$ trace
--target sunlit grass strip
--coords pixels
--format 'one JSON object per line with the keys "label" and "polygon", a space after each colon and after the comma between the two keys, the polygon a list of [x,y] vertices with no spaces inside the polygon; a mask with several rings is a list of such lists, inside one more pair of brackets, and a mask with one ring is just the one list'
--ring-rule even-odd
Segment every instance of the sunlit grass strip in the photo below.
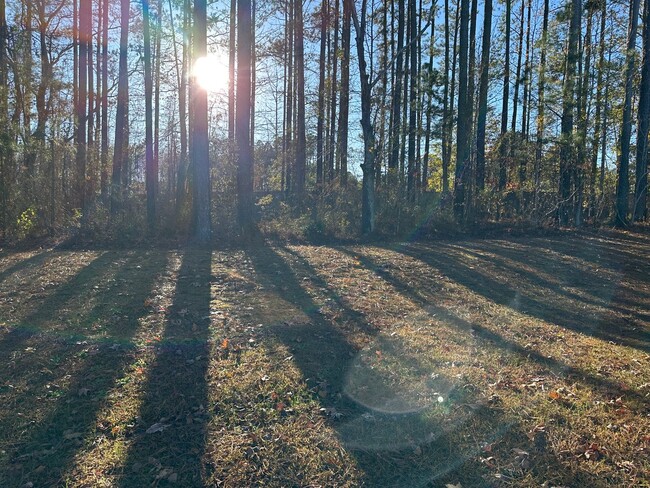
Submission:
{"label": "sunlit grass strip", "polygon": [[[126,349],[130,357],[129,362],[115,380],[113,388],[106,394],[102,408],[98,411],[94,429],[86,434],[83,440],[83,447],[77,451],[71,466],[63,478],[76,485],[101,486],[112,486],[124,476],[123,467],[128,449],[130,432],[134,425],[144,398],[149,366],[156,360],[156,348],[159,344],[168,319],[164,314],[153,313],[138,319],[139,327],[132,339],[126,343],[115,343],[116,350]],[[179,254],[170,253],[163,282],[157,284],[158,290],[154,289],[148,299],[158,307],[163,308],[171,303],[182,258]]]}

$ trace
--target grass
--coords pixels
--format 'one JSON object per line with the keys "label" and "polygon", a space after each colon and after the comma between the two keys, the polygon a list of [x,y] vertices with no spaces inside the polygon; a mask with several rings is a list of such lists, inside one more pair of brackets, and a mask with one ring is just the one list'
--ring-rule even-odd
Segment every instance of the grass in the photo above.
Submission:
{"label": "grass", "polygon": [[0,458],[0,486],[117,486],[431,487],[650,486],[650,234],[607,232],[527,238],[336,246],[265,246],[236,250],[119,250],[3,252],[0,256]]}

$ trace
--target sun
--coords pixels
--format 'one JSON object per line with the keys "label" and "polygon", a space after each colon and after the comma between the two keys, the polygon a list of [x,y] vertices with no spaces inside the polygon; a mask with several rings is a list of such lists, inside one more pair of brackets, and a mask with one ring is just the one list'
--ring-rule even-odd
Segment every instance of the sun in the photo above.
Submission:
{"label": "sun", "polygon": [[192,70],[192,74],[195,78],[200,87],[209,92],[225,92],[228,88],[229,76],[228,61],[224,54],[217,53],[212,53],[207,56],[198,58],[195,62]]}

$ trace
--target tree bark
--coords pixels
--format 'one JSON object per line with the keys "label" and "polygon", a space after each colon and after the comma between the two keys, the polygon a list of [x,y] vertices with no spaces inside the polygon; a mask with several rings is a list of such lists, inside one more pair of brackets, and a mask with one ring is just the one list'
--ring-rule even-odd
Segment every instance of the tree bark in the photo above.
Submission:
{"label": "tree bark", "polygon": [[639,221],[646,220],[647,216],[648,168],[648,135],[650,124],[650,2],[647,0],[644,3],[643,18],[643,30],[642,34],[643,42],[643,52],[638,112],[638,126],[636,160],[636,176],[635,195],[633,217],[634,221]]}
{"label": "tree bark", "polygon": [[635,66],[635,49],[639,9],[639,0],[632,0],[630,7],[629,25],[627,47],[625,75],[625,94],[620,142],[620,159],[617,174],[617,181],[615,225],[619,227],[627,226],[628,222],[628,200],[630,187],[629,176],[630,143],[632,124],[632,97],[634,89],[633,83]]}
{"label": "tree bark", "polygon": [[[207,92],[199,86],[194,77],[192,89],[193,110],[192,131],[193,136],[192,153],[194,177],[193,181],[194,189],[194,238],[197,243],[203,245],[207,244],[211,238],[210,197],[210,170],[208,132],[208,101]],[[207,27],[206,0],[194,0],[193,52],[195,61],[207,55]],[[245,112],[245,117],[247,121],[249,112]],[[240,0],[244,2],[248,0]],[[242,93],[250,93],[246,91]]]}
{"label": "tree bark", "polygon": [[478,191],[483,191],[485,187],[485,157],[486,135],[487,107],[487,101],[489,85],[489,70],[490,58],[491,36],[492,12],[492,0],[485,0],[483,22],[483,37],[482,42],[481,65],[477,127],[477,144],[476,167],[476,186]]}
{"label": "tree bark", "polygon": [[130,0],[121,0],[121,21],[119,62],[118,75],[118,87],[114,141],[114,149],[112,175],[111,206],[111,212],[116,214],[122,199],[123,181],[127,162],[129,141],[128,130],[128,67],[127,63],[130,14]]}
{"label": "tree bark", "polygon": [[569,29],[568,50],[565,69],[563,92],[563,108],[561,120],[560,157],[559,192],[559,205],[558,209],[559,223],[562,227],[568,225],[571,195],[571,177],[575,163],[575,153],[573,145],[574,110],[575,104],[575,86],[576,68],[578,57],[578,45],[580,33],[582,4],[581,0],[572,0],[571,17]]}

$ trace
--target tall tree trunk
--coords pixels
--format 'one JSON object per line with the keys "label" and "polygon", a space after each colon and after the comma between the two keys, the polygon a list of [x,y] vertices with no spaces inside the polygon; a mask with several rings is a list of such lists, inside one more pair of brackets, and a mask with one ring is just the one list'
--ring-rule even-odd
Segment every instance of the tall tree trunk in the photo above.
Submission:
{"label": "tall tree trunk", "polygon": [[294,17],[293,10],[294,2],[290,0],[288,3],[288,10],[286,24],[287,47],[286,54],[287,73],[286,78],[287,82],[287,86],[285,102],[286,111],[284,144],[285,143],[284,159],[285,163],[285,188],[288,193],[293,190],[292,174],[293,170],[292,161],[294,157],[293,134],[293,121],[294,117],[293,112],[294,104],[293,100],[294,84],[293,64],[294,60],[294,37],[293,33]]}
{"label": "tall tree trunk", "polygon": [[617,182],[616,203],[615,224],[620,227],[628,225],[628,200],[630,187],[629,180],[629,175],[630,143],[632,124],[632,97],[634,89],[633,83],[635,66],[635,53],[639,8],[639,0],[632,0],[630,7],[630,11],[625,74],[625,95],[620,142],[620,159],[617,174]]}
{"label": "tall tree trunk", "polygon": [[375,170],[374,166],[376,157],[375,144],[375,134],[371,118],[371,85],[366,65],[364,44],[365,38],[366,14],[366,0],[362,0],[361,20],[359,20],[352,0],[344,0],[344,4],[354,21],[361,90],[361,121],[364,144],[364,161],[361,166],[363,174],[362,187],[362,214],[361,231],[363,235],[368,235],[373,233],[375,229]]}
{"label": "tall tree trunk", "polygon": [[[295,175],[295,193],[300,196],[305,192],[306,173],[306,135],[305,92],[304,48],[303,42],[304,38],[302,0],[295,0],[294,14],[295,18],[294,34],[295,38],[296,94],[297,111],[296,138]],[[345,154],[345,160],[347,163],[347,154]],[[342,167],[344,158],[342,156]],[[341,182],[345,183],[343,177]]]}
{"label": "tall tree trunk", "polygon": [[326,55],[327,24],[328,14],[328,4],[327,0],[322,0],[320,20],[320,46],[319,69],[319,78],[317,116],[316,156],[316,182],[319,189],[321,188],[324,180],[323,175],[323,143],[324,121],[326,116],[325,111],[325,87]]}
{"label": "tall tree trunk", "polygon": [[[525,8],[525,0],[522,0],[522,6],[521,10],[518,48],[517,55],[517,63],[513,99],[513,111],[511,123],[511,131],[513,135],[513,142],[515,137],[519,102],[519,89],[521,82],[522,59],[523,49],[524,28]],[[511,153],[513,148],[511,147]]]}
{"label": "tall tree trunk", "polygon": [[112,213],[116,213],[122,198],[122,192],[128,155],[129,136],[128,127],[128,63],[128,41],[130,17],[130,0],[121,0],[120,35],[120,44],[118,78],[118,86],[114,141],[114,149],[112,175],[111,206]]}
{"label": "tall tree trunk", "polygon": [[539,197],[541,177],[541,163],[544,139],[545,123],[545,95],[546,57],[548,38],[549,0],[544,0],[543,24],[540,51],[540,60],[538,78],[538,106],[536,136],[535,169],[534,167],[534,192],[535,203],[534,201],[535,212],[539,212]]}
{"label": "tall tree trunk", "polygon": [[340,115],[339,117],[338,140],[339,179],[341,186],[346,186],[347,182],[348,160],[349,100],[350,74],[350,50],[351,28],[351,7],[350,2],[344,0],[343,7],[343,19],[341,39],[342,48],[341,73]]}
{"label": "tall tree trunk", "polygon": [[506,138],[508,117],[508,107],[510,78],[510,47],[511,25],[511,0],[506,0],[506,4],[505,21],[506,25],[505,29],[505,45],[504,64],[503,87],[500,136],[501,138],[499,150],[499,170],[498,187],[499,191],[503,191],[506,187],[507,183],[507,163],[506,159],[508,152],[508,142]]}
{"label": "tall tree trunk", "polygon": [[559,192],[560,201],[558,210],[559,216],[559,225],[566,226],[569,222],[569,213],[571,196],[571,177],[575,163],[575,156],[573,136],[574,119],[576,67],[579,53],[578,48],[581,25],[582,0],[572,0],[571,17],[569,29],[568,50],[565,69],[563,92],[563,108],[561,120],[560,159]]}
{"label": "tall tree trunk", "polygon": [[401,94],[402,96],[403,63],[404,27],[406,23],[405,18],[405,0],[398,0],[397,39],[397,44],[395,48],[397,53],[394,66],[395,74],[395,82],[393,86],[392,111],[392,130],[390,136],[390,152],[388,164],[389,185],[394,185],[397,177],[400,143],[399,145],[401,122]]}
{"label": "tall tree trunk", "polygon": [[[528,4],[526,26],[526,56],[524,64],[523,83],[524,90],[522,112],[521,131],[523,141],[528,141],[530,103],[531,71],[530,67],[531,61],[531,32],[532,0],[528,0]],[[524,172],[523,178],[519,178],[523,182],[527,178]],[[525,173],[525,164],[523,169]]]}
{"label": "tall tree trunk", "polygon": [[418,74],[417,55],[417,44],[416,40],[418,35],[417,24],[417,15],[416,0],[408,0],[408,16],[410,37],[408,46],[410,53],[410,80],[409,103],[408,143],[407,184],[407,194],[410,200],[414,198],[416,173],[415,162],[416,125],[417,109],[416,105],[417,95],[417,78]]}
{"label": "tall tree trunk", "polygon": [[156,218],[156,193],[157,173],[154,174],[153,130],[153,85],[151,43],[149,0],[142,0],[143,26],[144,48],[144,82],[145,104],[145,149],[146,171],[147,218],[147,222],[150,231],[154,229]]}
{"label": "tall tree trunk", "polygon": [[489,73],[492,19],[492,0],[485,0],[483,22],[483,37],[482,42],[481,65],[477,127],[477,144],[476,167],[476,186],[478,191],[483,191],[485,187],[485,157],[486,135],[487,107],[487,103],[489,84]]}
{"label": "tall tree trunk", "polygon": [[587,17],[587,23],[584,43],[581,51],[584,52],[584,64],[578,99],[578,112],[579,120],[577,133],[578,139],[576,142],[577,150],[577,163],[574,173],[574,177],[576,189],[575,222],[577,227],[582,224],[582,214],[584,194],[584,177],[587,160],[588,106],[588,101],[590,82],[591,67],[592,31],[592,26],[593,12],[591,8],[586,11]]}
{"label": "tall tree trunk", "polygon": [[154,116],[154,167],[154,172],[156,184],[156,194],[158,194],[159,189],[158,174],[159,176],[160,136],[160,121],[161,69],[161,62],[162,58],[161,51],[162,25],[162,17],[163,13],[162,0],[157,0],[157,11],[155,55],[155,59],[154,98],[155,107]]}
{"label": "tall tree trunk", "polygon": [[648,165],[648,135],[650,123],[650,1],[646,0],[644,3],[643,18],[643,49],[642,72],[639,98],[638,115],[638,126],[636,160],[636,176],[635,195],[633,215],[634,222],[647,219]]}
{"label": "tall tree trunk", "polygon": [[79,11],[79,70],[78,79],[79,87],[77,109],[77,117],[78,121],[76,137],[77,203],[79,209],[85,214],[86,206],[86,175],[87,153],[87,107],[88,81],[88,52],[91,30],[92,0],[80,0]]}
{"label": "tall tree trunk", "polygon": [[327,153],[327,180],[332,181],[335,176],[335,167],[334,163],[335,153],[336,131],[337,97],[337,78],[338,56],[339,4],[339,0],[334,0],[332,12],[334,17],[334,35],[332,49],[332,77],[330,81],[330,112],[329,125],[330,129],[329,150]]}
{"label": "tall tree trunk", "polygon": [[251,0],[238,0],[237,21],[237,93],[241,95],[236,97],[236,125],[235,134],[237,145],[237,174],[238,208],[239,222],[244,236],[251,236],[253,225],[253,156],[250,135],[250,123],[251,103],[250,96],[242,95],[251,93],[252,16],[251,9]]}
{"label": "tall tree trunk", "polygon": [[235,77],[236,55],[237,50],[236,39],[237,29],[236,22],[237,13],[236,15],[237,0],[231,0],[230,3],[229,40],[229,74],[228,97],[228,138],[231,144],[234,144],[235,140],[235,93],[236,81]]}
{"label": "tall tree trunk", "polygon": [[[194,79],[192,89],[193,110],[192,131],[193,138],[192,145],[192,163],[194,174],[193,182],[194,188],[194,237],[197,243],[207,244],[211,238],[210,197],[210,173],[208,127],[208,101],[207,92],[199,86],[196,79]],[[207,55],[207,25],[206,0],[194,0],[193,52],[194,56],[194,61]],[[247,111],[244,116],[247,121],[249,112]],[[249,93],[247,90],[241,93]],[[248,139],[248,134],[244,136]]]}
{"label": "tall tree trunk", "polygon": [[459,53],[459,80],[458,103],[457,146],[457,152],[455,178],[454,209],[454,213],[458,222],[465,217],[466,203],[467,177],[466,173],[469,154],[469,132],[470,128],[468,122],[471,116],[471,109],[468,105],[469,100],[468,91],[468,38],[469,16],[469,0],[460,0],[460,30]]}
{"label": "tall tree trunk", "polygon": [[601,132],[602,118],[601,112],[603,101],[603,76],[605,68],[605,42],[606,20],[606,12],[607,4],[606,0],[601,0],[600,24],[599,43],[599,59],[597,69],[595,116],[595,125],[591,155],[589,202],[589,215],[593,218],[596,214],[596,184],[598,172],[598,162],[599,140]]}
{"label": "tall tree trunk", "polygon": [[432,94],[433,88],[433,59],[435,39],[435,22],[437,6],[437,0],[434,0],[432,7],[431,18],[429,56],[426,75],[427,79],[426,88],[427,92],[426,115],[425,142],[424,155],[422,173],[422,187],[423,191],[428,191],[429,163],[429,157],[431,133],[433,98]]}
{"label": "tall tree trunk", "polygon": [[251,62],[250,60],[251,68],[251,91],[250,126],[250,139],[251,149],[254,154],[255,142],[255,123],[256,101],[256,92],[257,88],[256,83],[256,75],[257,71],[256,64],[257,60],[256,47],[256,8],[257,3],[256,0],[251,0]]}
{"label": "tall tree trunk", "polygon": [[102,199],[106,204],[108,193],[108,39],[109,25],[108,27],[109,0],[102,0],[103,7],[102,12],[101,56],[101,145],[100,160],[101,170],[100,183]]}
{"label": "tall tree trunk", "polygon": [[11,139],[8,121],[8,92],[7,81],[8,77],[7,54],[7,43],[8,31],[6,19],[6,7],[5,0],[0,0],[0,126],[6,128],[0,132],[0,232],[3,238],[6,237],[8,192],[6,174],[9,158]]}

